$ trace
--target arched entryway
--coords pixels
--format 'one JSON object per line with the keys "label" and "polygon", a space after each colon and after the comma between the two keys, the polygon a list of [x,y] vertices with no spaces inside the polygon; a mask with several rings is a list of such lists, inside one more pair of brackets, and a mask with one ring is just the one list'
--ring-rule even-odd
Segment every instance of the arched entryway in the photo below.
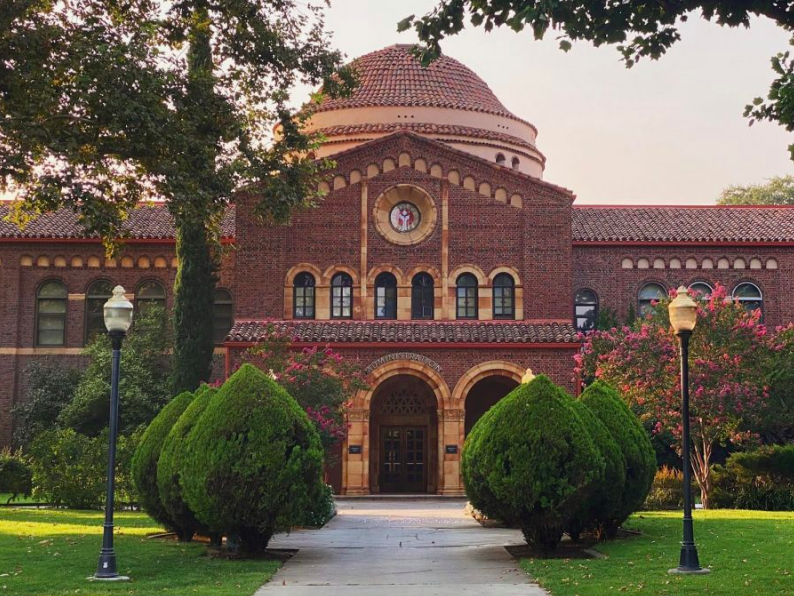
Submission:
{"label": "arched entryway", "polygon": [[518,386],[518,382],[512,377],[495,374],[481,379],[475,383],[466,395],[466,418],[463,432],[467,436],[477,421],[501,399]]}
{"label": "arched entryway", "polygon": [[433,389],[421,378],[406,374],[398,374],[387,379],[376,388],[371,401],[370,420],[370,489],[372,493],[435,493],[437,489],[438,467],[438,403]]}
{"label": "arched entryway", "polygon": [[495,374],[481,379],[474,384],[468,392],[465,399],[465,415],[464,432],[466,437],[474,425],[489,409],[510,392],[519,384],[512,376],[504,376]]}

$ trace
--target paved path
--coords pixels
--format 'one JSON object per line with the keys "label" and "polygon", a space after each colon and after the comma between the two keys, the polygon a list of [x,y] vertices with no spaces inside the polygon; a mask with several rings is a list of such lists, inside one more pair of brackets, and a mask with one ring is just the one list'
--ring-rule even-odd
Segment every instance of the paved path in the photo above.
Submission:
{"label": "paved path", "polygon": [[281,535],[271,542],[270,548],[296,549],[300,550],[255,596],[510,596],[541,596],[546,594],[520,569],[503,547],[512,544],[524,544],[520,532],[506,529],[485,529],[463,512],[465,501],[428,501],[345,500],[337,504],[339,514],[321,530],[296,531],[287,536]]}

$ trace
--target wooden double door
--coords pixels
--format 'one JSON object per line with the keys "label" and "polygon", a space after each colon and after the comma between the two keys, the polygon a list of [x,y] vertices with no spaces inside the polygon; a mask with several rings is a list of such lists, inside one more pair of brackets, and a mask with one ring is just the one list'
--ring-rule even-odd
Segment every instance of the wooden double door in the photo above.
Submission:
{"label": "wooden double door", "polygon": [[422,493],[427,492],[428,480],[428,426],[380,426],[380,490],[385,493]]}

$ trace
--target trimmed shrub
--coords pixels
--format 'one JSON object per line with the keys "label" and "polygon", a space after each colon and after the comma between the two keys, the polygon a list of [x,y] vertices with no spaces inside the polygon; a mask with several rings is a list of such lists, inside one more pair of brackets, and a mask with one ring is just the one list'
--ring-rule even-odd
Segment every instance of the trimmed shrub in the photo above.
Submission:
{"label": "trimmed shrub", "polygon": [[794,445],[772,445],[745,452],[734,453],[728,459],[725,466],[712,466],[714,494],[713,505],[719,508],[733,508],[778,511],[794,511]]}
{"label": "trimmed shrub", "polygon": [[7,493],[11,495],[7,501],[9,503],[20,495],[27,497],[31,495],[32,489],[32,472],[29,465],[22,455],[21,451],[13,452],[7,448],[0,451],[0,492]]}
{"label": "trimmed shrub", "polygon": [[621,497],[626,482],[626,460],[621,450],[605,425],[581,401],[572,400],[574,410],[586,427],[605,463],[604,472],[594,489],[593,493],[581,507],[568,525],[568,533],[572,540],[577,541],[582,530],[593,529],[598,537],[602,537],[608,528],[620,523]]}
{"label": "trimmed shrub", "polygon": [[322,494],[323,455],[319,437],[307,415],[288,393],[259,369],[245,363],[216,393],[187,437],[184,464],[181,474],[184,498],[199,520],[212,531],[225,533],[232,544],[238,543],[245,552],[258,552],[265,549],[274,532],[288,529],[300,521],[302,511],[315,509]]}
{"label": "trimmed shrub", "polygon": [[605,425],[621,450],[626,462],[626,480],[622,494],[621,504],[616,513],[613,524],[605,528],[608,537],[614,537],[620,524],[632,513],[642,507],[651,488],[656,471],[656,462],[655,453],[650,440],[641,423],[624,402],[615,390],[603,381],[596,381],[585,389],[581,396],[581,400]]}
{"label": "trimmed shrub", "polygon": [[[108,431],[103,432],[98,437],[89,437],[69,429],[41,432],[32,442],[29,449],[33,484],[33,496],[40,500],[77,509],[100,509],[104,504],[106,496],[108,452]],[[136,436],[128,437],[120,436],[117,441],[116,496],[115,502],[117,506],[136,500],[131,479],[131,461],[135,448]]]}
{"label": "trimmed shrub", "polygon": [[193,399],[173,426],[163,442],[157,466],[157,485],[161,504],[170,518],[179,528],[207,531],[201,525],[185,501],[182,492],[181,477],[185,456],[185,440],[217,391],[217,389],[203,384],[196,392]]}
{"label": "trimmed shrub", "polygon": [[132,469],[133,479],[138,492],[141,506],[149,515],[168,529],[176,532],[181,540],[189,540],[193,533],[191,529],[178,526],[174,519],[169,516],[161,501],[157,481],[157,474],[158,462],[163,444],[172,428],[193,399],[193,394],[189,392],[183,392],[177,396],[161,410],[148,426],[142,436],[132,462]]}
{"label": "trimmed shrub", "polygon": [[302,513],[300,521],[296,525],[306,527],[321,528],[327,523],[335,516],[336,512],[335,504],[332,487],[327,484],[323,484],[320,490],[320,493],[313,508]]}
{"label": "trimmed shrub", "polygon": [[570,397],[543,374],[528,383],[522,384],[492,407],[475,425],[468,436],[462,454],[462,470],[467,494],[473,506],[489,517],[519,525],[528,544],[547,550],[556,548],[565,528],[604,472],[605,464],[584,424],[576,414]]}
{"label": "trimmed shrub", "polygon": [[657,470],[651,489],[645,501],[643,508],[647,510],[677,510],[682,508],[684,503],[683,494],[684,489],[683,476],[683,472],[674,468],[665,466]]}

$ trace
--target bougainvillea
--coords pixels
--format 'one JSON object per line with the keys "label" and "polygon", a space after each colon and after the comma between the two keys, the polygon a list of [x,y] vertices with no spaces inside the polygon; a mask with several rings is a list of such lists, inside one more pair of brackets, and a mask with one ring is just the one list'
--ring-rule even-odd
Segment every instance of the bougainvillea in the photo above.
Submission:
{"label": "bougainvillea", "polygon": [[320,435],[327,461],[333,447],[346,437],[347,429],[345,413],[354,394],[365,387],[363,371],[358,361],[343,358],[341,354],[328,347],[315,347],[296,350],[291,346],[292,340],[289,334],[279,329],[274,325],[269,325],[265,339],[247,352],[246,360],[269,374],[293,396],[304,409]]}
{"label": "bougainvillea", "polygon": [[[697,325],[690,341],[690,402],[693,472],[700,488],[703,506],[708,508],[711,489],[710,465],[714,448],[720,444],[746,442],[754,437],[752,422],[762,414],[768,394],[765,380],[774,344],[760,320],[761,311],[748,312],[741,304],[729,299],[725,289],[718,285],[709,297],[699,297]],[[663,300],[629,326],[590,333],[584,337],[584,347],[577,359],[577,369],[582,378],[603,379],[618,389],[641,417],[654,422],[654,433],[670,432],[679,448],[681,443],[682,427],[680,391],[679,341],[670,327],[667,309],[669,300]]]}

